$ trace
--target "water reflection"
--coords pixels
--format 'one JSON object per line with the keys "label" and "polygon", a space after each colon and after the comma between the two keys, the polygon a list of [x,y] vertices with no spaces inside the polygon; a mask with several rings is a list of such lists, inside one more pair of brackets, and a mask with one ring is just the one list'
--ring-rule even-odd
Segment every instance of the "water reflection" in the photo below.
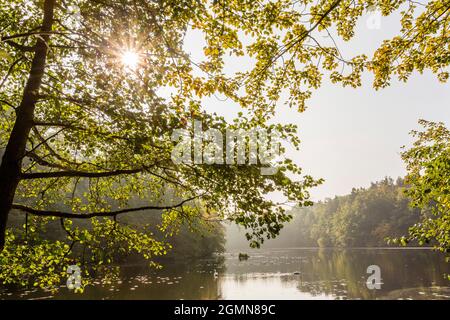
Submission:
{"label": "water reflection", "polygon": [[[267,297],[271,299],[278,296],[282,299],[311,299],[315,298],[352,299],[450,299],[449,281],[444,278],[445,273],[450,273],[450,265],[444,261],[442,255],[429,250],[405,249],[358,249],[344,250],[322,249],[294,249],[270,252],[252,257],[253,261],[246,263],[228,263],[227,272],[235,275],[234,282],[242,282],[243,278],[238,279],[241,275],[245,275],[246,286],[240,285],[240,290],[251,291],[254,283],[261,283],[258,273],[263,275],[262,279],[268,276],[275,280],[265,290]],[[366,273],[368,265],[378,265],[381,269],[382,285],[380,290],[369,290],[366,285],[366,279],[370,275]],[[223,293],[225,298],[233,298],[237,295],[236,290],[231,290]],[[292,294],[291,289],[294,283],[297,290],[296,294]],[[254,294],[261,298],[262,293],[256,289]]]}
{"label": "water reflection", "polygon": [[[84,294],[80,295],[69,292],[67,288],[61,288],[60,292],[54,296],[47,292],[34,290],[11,292],[4,289],[0,294],[0,298],[14,298],[101,299],[450,299],[449,281],[444,278],[444,274],[450,273],[450,268],[441,255],[429,250],[369,249],[335,250],[331,249],[284,249],[267,251],[252,251],[248,260],[239,260],[237,252],[209,259],[166,263],[165,269],[156,271],[144,266],[123,266],[119,280],[111,284],[104,285],[98,281],[87,288]],[[376,265],[380,266],[383,284],[380,290],[369,290],[365,283],[368,276],[366,270],[369,265]]]}

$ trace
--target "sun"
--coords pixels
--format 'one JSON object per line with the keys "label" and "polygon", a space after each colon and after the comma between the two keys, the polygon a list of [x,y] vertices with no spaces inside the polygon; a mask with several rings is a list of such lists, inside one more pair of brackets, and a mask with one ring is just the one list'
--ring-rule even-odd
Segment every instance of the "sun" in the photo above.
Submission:
{"label": "sun", "polygon": [[120,58],[122,63],[126,68],[131,70],[134,71],[136,70],[139,64],[139,57],[138,53],[130,50],[127,50],[122,53]]}

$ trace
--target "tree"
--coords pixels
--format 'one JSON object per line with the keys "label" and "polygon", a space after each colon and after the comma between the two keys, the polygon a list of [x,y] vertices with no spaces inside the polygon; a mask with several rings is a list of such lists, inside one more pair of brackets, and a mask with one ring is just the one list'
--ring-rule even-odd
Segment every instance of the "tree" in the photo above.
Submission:
{"label": "tree", "polygon": [[420,208],[411,208],[409,198],[404,194],[403,179],[398,178],[396,184],[392,178],[387,178],[377,182],[372,182],[369,188],[352,189],[351,194],[336,197],[315,203],[312,207],[304,208],[294,208],[291,212],[293,219],[285,228],[278,238],[268,243],[274,247],[300,247],[305,246],[318,247],[386,247],[387,237],[398,237],[407,232],[409,226],[419,219],[421,212]]}
{"label": "tree", "polygon": [[417,139],[414,143],[413,147],[403,152],[402,157],[407,166],[408,174],[405,181],[409,185],[405,193],[410,197],[412,206],[423,209],[424,213],[421,217],[420,221],[410,227],[408,236],[399,239],[398,241],[405,243],[414,240],[418,241],[421,246],[428,243],[434,244],[436,248],[443,252],[450,253],[450,132],[443,124],[420,120],[419,123],[424,127],[425,131],[413,131],[412,133]]}
{"label": "tree", "polygon": [[[135,249],[139,251],[153,239],[141,244],[132,229],[120,228],[117,216],[143,210],[164,210],[165,226],[201,219],[228,219],[244,226],[253,246],[258,246],[264,238],[276,236],[289,217],[281,207],[266,198],[265,194],[277,191],[283,193],[287,199],[300,205],[310,205],[307,189],[321,182],[309,176],[300,177],[301,171],[289,158],[280,162],[277,174],[263,176],[256,165],[175,165],[171,160],[173,130],[186,127],[189,120],[201,120],[205,128],[232,129],[259,127],[280,131],[283,137],[298,145],[295,126],[267,124],[283,92],[289,92],[288,106],[303,111],[311,90],[320,86],[322,75],[320,67],[336,82],[357,87],[364,69],[375,73],[374,88],[387,86],[393,74],[405,81],[414,70],[432,69],[443,82],[449,77],[442,69],[448,65],[448,2],[437,0],[422,6],[410,1],[376,1],[322,0],[317,2],[282,0],[267,2],[244,1],[154,0],[115,1],[53,0],[31,1],[1,0],[0,23],[1,120],[0,131],[3,154],[0,171],[0,248],[4,250],[7,221],[13,209],[25,212],[40,223],[47,217],[60,220],[71,242],[57,245],[57,252],[71,251],[73,243],[85,243],[97,237],[106,238],[108,232],[125,242],[134,238]],[[378,9],[387,15],[401,7],[402,35],[385,41],[370,60],[364,54],[346,60],[334,44],[321,43],[322,35],[331,35],[330,29],[335,27],[337,35],[347,41],[352,37],[357,20],[370,10]],[[249,115],[229,124],[216,115],[204,113],[201,99],[219,93],[241,106]],[[190,29],[199,30],[205,38],[204,62],[192,61],[184,48],[184,37]],[[254,62],[250,68],[230,75],[226,71],[226,55],[250,57]],[[68,227],[71,219],[93,219],[95,235]],[[141,207],[129,207],[128,201],[137,198],[146,199]],[[170,98],[162,98],[160,91],[169,88],[172,92]],[[172,201],[166,202],[168,191],[173,194]],[[342,73],[342,66],[352,69],[349,73]],[[19,240],[11,235],[9,246]],[[155,252],[162,251],[160,244],[155,244]],[[119,236],[118,231],[130,236]]]}

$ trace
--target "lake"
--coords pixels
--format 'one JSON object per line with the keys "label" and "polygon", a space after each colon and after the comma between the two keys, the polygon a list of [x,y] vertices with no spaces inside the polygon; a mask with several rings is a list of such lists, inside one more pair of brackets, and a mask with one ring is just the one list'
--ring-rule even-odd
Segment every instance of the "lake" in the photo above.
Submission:
{"label": "lake", "polygon": [[[445,262],[443,255],[428,249],[325,249],[291,248],[289,249],[254,250],[247,251],[250,257],[246,260],[239,260],[238,252],[229,252],[212,258],[167,262],[163,270],[155,270],[143,265],[122,266],[120,278],[109,284],[103,284],[99,281],[87,288],[83,294],[75,294],[65,287],[55,294],[41,290],[33,289],[9,292],[3,288],[0,294],[0,299],[182,299],[450,299],[450,281],[443,276],[450,273],[450,264]],[[381,274],[381,288],[369,290],[365,280],[370,276],[366,268],[371,265],[379,266]]]}

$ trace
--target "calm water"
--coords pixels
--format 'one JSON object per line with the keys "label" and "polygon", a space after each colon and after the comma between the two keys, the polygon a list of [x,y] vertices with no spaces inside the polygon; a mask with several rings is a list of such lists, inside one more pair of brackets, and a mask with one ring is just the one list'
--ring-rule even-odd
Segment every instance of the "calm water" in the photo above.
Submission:
{"label": "calm water", "polygon": [[[249,251],[250,258],[245,261],[239,261],[237,253],[228,253],[214,258],[180,262],[171,262],[162,270],[156,271],[144,266],[122,266],[120,278],[111,284],[102,285],[98,280],[93,286],[87,287],[84,294],[74,294],[64,287],[56,294],[35,290],[25,290],[18,292],[0,292],[0,298],[43,299],[202,299],[450,299],[450,281],[444,278],[444,274],[450,273],[450,264],[444,262],[443,256],[430,250],[408,249],[350,249],[346,250],[328,249],[281,249],[266,251]],[[365,283],[368,276],[366,270],[369,265],[378,265],[381,269],[382,285],[380,290],[368,290]]]}

